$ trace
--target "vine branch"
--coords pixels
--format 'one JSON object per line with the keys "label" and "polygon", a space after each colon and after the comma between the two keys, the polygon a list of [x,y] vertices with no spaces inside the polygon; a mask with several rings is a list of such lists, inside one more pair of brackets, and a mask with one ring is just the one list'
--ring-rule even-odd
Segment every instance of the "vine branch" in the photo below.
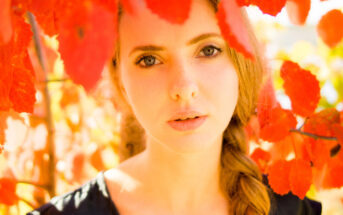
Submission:
{"label": "vine branch", "polygon": [[[43,94],[45,103],[46,115],[45,121],[46,121],[48,133],[47,138],[47,142],[49,158],[49,177],[48,192],[51,198],[56,195],[55,187],[55,165],[54,142],[54,131],[52,115],[51,106],[51,101],[49,89],[47,84],[46,85],[45,83]],[[27,12],[28,19],[32,29],[33,35],[33,39],[35,46],[35,50],[41,67],[44,72],[45,76],[46,84],[48,79],[48,73],[46,63],[46,61],[43,50],[39,35],[38,26],[34,16],[31,12]]]}

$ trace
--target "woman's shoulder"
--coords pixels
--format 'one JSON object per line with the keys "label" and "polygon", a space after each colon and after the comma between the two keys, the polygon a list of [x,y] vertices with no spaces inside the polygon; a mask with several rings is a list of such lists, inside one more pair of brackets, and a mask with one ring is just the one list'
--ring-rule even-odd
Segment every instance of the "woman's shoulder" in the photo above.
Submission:
{"label": "woman's shoulder", "polygon": [[286,214],[305,215],[320,215],[322,211],[322,206],[320,202],[313,200],[310,199],[306,197],[304,199],[300,199],[299,197],[295,195],[290,192],[289,193],[284,195],[280,195],[276,193],[270,188],[267,177],[265,174],[263,177],[263,181],[265,185],[269,188],[270,192],[271,209],[270,210],[269,215],[282,215]]}
{"label": "woman's shoulder", "polygon": [[26,214],[29,215],[64,215],[68,214],[79,215],[79,214],[86,215],[94,214],[113,215],[113,214],[118,215],[118,212],[112,202],[105,182],[103,172],[100,172],[96,177],[90,180],[78,188],[70,192],[63,195],[52,198],[49,202],[34,210]]}

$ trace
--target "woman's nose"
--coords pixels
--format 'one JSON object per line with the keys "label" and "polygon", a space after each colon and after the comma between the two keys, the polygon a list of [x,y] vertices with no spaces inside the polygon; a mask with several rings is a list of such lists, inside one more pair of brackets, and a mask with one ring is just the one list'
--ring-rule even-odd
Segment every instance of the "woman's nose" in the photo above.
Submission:
{"label": "woman's nose", "polygon": [[179,100],[188,101],[195,98],[198,94],[199,89],[195,79],[193,78],[191,74],[185,70],[181,71],[179,71],[175,76],[173,82],[172,80],[171,95],[172,99],[179,101]]}

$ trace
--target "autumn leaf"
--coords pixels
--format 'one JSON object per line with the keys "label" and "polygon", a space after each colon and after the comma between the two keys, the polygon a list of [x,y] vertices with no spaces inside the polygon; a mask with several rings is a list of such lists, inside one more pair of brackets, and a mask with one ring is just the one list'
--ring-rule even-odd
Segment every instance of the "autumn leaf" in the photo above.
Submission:
{"label": "autumn leaf", "polygon": [[36,92],[34,85],[34,78],[31,71],[28,70],[23,68],[15,68],[15,70],[13,73],[13,83],[11,88],[10,95],[11,101],[13,105],[13,109],[18,112],[25,112],[32,113],[33,111],[33,107],[36,100],[35,94]]}
{"label": "autumn leaf", "polygon": [[271,16],[276,16],[282,9],[285,5],[286,4],[286,0],[236,0],[239,6],[245,6],[254,5],[258,6],[261,11],[266,14],[273,15]]}
{"label": "autumn leaf", "polygon": [[334,135],[334,133],[332,129],[332,125],[340,122],[340,116],[338,111],[334,108],[328,108],[321,110],[321,111],[314,114],[306,120],[305,124],[304,125],[304,131],[310,133],[322,136],[327,136],[329,137]]}
{"label": "autumn leaf", "polygon": [[261,128],[260,137],[265,140],[268,141],[272,142],[281,140],[286,137],[289,133],[291,128],[295,128],[295,127],[297,123],[296,119],[291,111],[277,107],[273,109],[272,109],[270,114],[270,118],[268,122],[265,126]]}
{"label": "autumn leaf", "polygon": [[11,9],[10,11],[11,1],[9,0],[0,0],[0,42],[0,46],[9,42],[12,36],[12,32],[11,15]]}
{"label": "autumn leaf", "polygon": [[320,20],[317,26],[317,30],[318,34],[323,41],[330,47],[332,48],[336,46],[342,39],[343,35],[343,30],[342,26],[343,20],[343,13],[339,10],[337,8],[326,13]]}
{"label": "autumn leaf", "polygon": [[293,153],[295,154],[297,158],[303,158],[307,160],[310,160],[307,152],[307,148],[305,146],[304,142],[303,137],[301,134],[294,132],[290,132],[286,137],[279,141],[275,141],[269,151],[273,160],[286,160],[289,155]]}
{"label": "autumn leaf", "polygon": [[257,105],[257,114],[259,121],[261,127],[264,127],[270,120],[270,118],[271,110],[276,107],[281,107],[276,99],[276,98],[272,80],[270,76],[269,76],[265,83],[263,85],[259,93],[259,95]]}
{"label": "autumn leaf", "polygon": [[133,0],[120,0],[121,3],[125,11],[127,11],[129,14],[133,14],[134,12],[132,3],[131,1]]}
{"label": "autumn leaf", "polygon": [[216,15],[217,16],[218,24],[221,30],[222,35],[231,47],[236,48],[234,49],[243,54],[244,56],[253,60],[254,59],[253,50],[250,40],[248,32],[245,26],[245,23],[243,18],[239,7],[235,1],[229,0],[220,1]]}
{"label": "autumn leaf", "polygon": [[[151,11],[159,16],[159,17],[168,21],[171,23],[177,24],[181,24],[185,22],[188,19],[191,7],[191,0],[171,0],[167,2],[166,1],[156,0],[145,0],[147,6]],[[128,6],[128,4],[125,5]]]}
{"label": "autumn leaf", "polygon": [[333,124],[332,127],[332,129],[336,138],[337,138],[338,142],[341,146],[341,150],[342,150],[343,144],[343,125],[341,124],[335,123],[337,124]]}
{"label": "autumn leaf", "polygon": [[7,119],[9,115],[8,112],[4,112],[0,111],[0,154],[3,150],[6,137],[5,136],[5,131],[7,128]]}
{"label": "autumn leaf", "polygon": [[311,0],[287,0],[286,4],[286,8],[287,12],[289,18],[292,23],[298,25],[302,25],[305,23],[311,7]]}
{"label": "autumn leaf", "polygon": [[291,161],[291,168],[289,178],[290,176],[290,185],[292,193],[293,193],[299,197],[299,198],[304,199],[304,198],[306,194],[309,189],[312,182],[312,172],[310,162],[302,159],[296,159]]}
{"label": "autumn leaf", "polygon": [[28,1],[22,1],[17,3],[24,4],[24,8],[34,14],[35,17],[40,26],[44,31],[44,33],[50,36],[54,36],[54,35],[58,34],[58,23],[59,15],[58,13],[60,8],[57,0],[50,0],[46,1],[36,0],[32,0]]}
{"label": "autumn leaf", "polygon": [[343,185],[343,154],[342,149],[339,153],[328,162],[326,172],[324,172],[323,187],[326,188],[341,188]]}
{"label": "autumn leaf", "polygon": [[302,69],[299,65],[293,62],[289,61],[285,61],[281,68],[281,76],[284,81],[283,85],[285,92],[290,98],[291,102],[292,109],[294,113],[304,117],[310,116],[315,110],[318,104],[320,97],[320,91],[319,82],[316,78],[310,71]]}
{"label": "autumn leaf", "polygon": [[290,190],[290,182],[289,178],[291,169],[291,162],[289,161],[283,160],[279,160],[277,161],[276,161],[269,167],[268,172],[268,178],[269,184],[275,193],[277,193],[281,195],[287,194]]}
{"label": "autumn leaf", "polygon": [[250,156],[255,162],[258,166],[262,173],[266,173],[267,167],[269,162],[271,158],[271,156],[269,152],[264,150],[260,148],[256,148],[252,154]]}
{"label": "autumn leaf", "polygon": [[260,136],[259,138],[260,130],[260,126],[259,121],[256,115],[252,115],[249,121],[245,127],[244,128],[245,133],[249,140],[252,140],[256,142],[257,143],[259,143]]}
{"label": "autumn leaf", "polygon": [[101,6],[86,1],[79,4],[72,9],[68,10],[63,18],[61,16],[61,24],[60,33],[58,37],[60,44],[59,50],[64,63],[66,72],[72,79],[75,83],[83,85],[86,90],[90,90],[97,82],[100,78],[102,70],[113,51],[114,45],[116,38],[116,13],[112,13]]}
{"label": "autumn leaf", "polygon": [[[0,193],[3,195],[0,195],[0,203],[7,205],[13,205],[17,203],[19,198],[18,197],[16,194],[16,182],[14,179],[6,178],[0,178]],[[2,194],[7,194],[5,195]]]}
{"label": "autumn leaf", "polygon": [[8,44],[0,47],[0,58],[3,63],[0,63],[1,72],[0,77],[1,84],[0,85],[0,110],[7,111],[11,108],[19,112],[28,112],[32,113],[35,100],[35,94],[36,92],[34,84],[34,73],[32,65],[28,55],[27,48],[31,38],[32,34],[30,27],[24,20],[23,18],[14,16],[13,20],[14,28],[14,36]]}

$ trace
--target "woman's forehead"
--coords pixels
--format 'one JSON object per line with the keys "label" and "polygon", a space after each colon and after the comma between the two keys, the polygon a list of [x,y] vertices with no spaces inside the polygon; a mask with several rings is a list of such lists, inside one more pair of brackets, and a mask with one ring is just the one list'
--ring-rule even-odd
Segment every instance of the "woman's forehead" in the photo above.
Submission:
{"label": "woman's forehead", "polygon": [[152,12],[142,3],[143,1],[136,5],[134,16],[124,12],[120,18],[119,37],[121,46],[128,47],[151,43],[164,45],[170,43],[170,45],[178,43],[186,43],[193,38],[202,34],[209,33],[215,33],[220,34],[220,30],[218,26],[215,11],[209,0],[193,0],[192,3],[188,19],[182,24],[174,24],[162,19]]}

